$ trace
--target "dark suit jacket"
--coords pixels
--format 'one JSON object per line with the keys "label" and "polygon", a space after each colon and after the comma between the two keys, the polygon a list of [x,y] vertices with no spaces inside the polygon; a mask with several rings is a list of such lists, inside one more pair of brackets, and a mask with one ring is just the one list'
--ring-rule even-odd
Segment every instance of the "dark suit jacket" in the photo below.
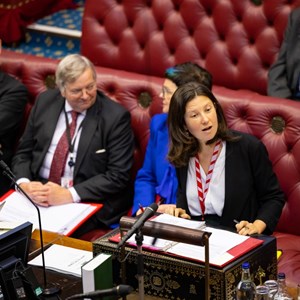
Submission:
{"label": "dark suit jacket", "polygon": [[[28,99],[27,96],[28,96],[26,87],[19,81],[12,77],[7,74],[0,71],[0,140],[1,150],[3,153],[3,157],[0,157],[2,159],[10,166],[12,156],[15,150],[15,146],[19,135],[19,127],[21,123],[23,116],[24,110]],[[9,189],[10,185],[10,181],[2,175],[2,170],[0,170],[0,196]]]}
{"label": "dark suit jacket", "polygon": [[300,7],[291,12],[285,32],[284,38],[278,55],[277,60],[271,67],[269,71],[268,78],[268,95],[271,96],[283,98],[295,99],[295,91],[300,73]]}
{"label": "dark suit jacket", "polygon": [[[263,143],[254,137],[248,134],[234,132],[242,137],[240,140],[233,142],[227,142],[226,147],[225,174],[225,202],[220,225],[227,227],[234,228],[235,225],[232,219],[253,221],[258,218],[267,224],[267,228],[264,233],[268,234],[272,233],[276,226],[280,216],[285,201],[283,192],[281,190],[276,176],[272,169],[271,161],[269,160],[267,151]],[[186,195],[187,167],[177,169],[179,185],[177,199],[177,206],[185,209],[189,214]]]}
{"label": "dark suit jacket", "polygon": [[[98,92],[96,102],[87,112],[83,125],[77,153],[74,175],[74,187],[83,201],[99,202],[105,204],[97,215],[99,222],[109,225],[118,222],[120,217],[125,214],[132,204],[132,197],[129,187],[130,172],[133,161],[133,135],[130,122],[130,114],[125,108]],[[13,160],[13,169],[17,178],[25,177],[34,180],[39,179],[39,172],[53,136],[59,116],[64,106],[64,99],[58,90],[48,90],[39,96],[31,112],[26,128],[16,155]],[[95,153],[104,148],[105,152]]]}

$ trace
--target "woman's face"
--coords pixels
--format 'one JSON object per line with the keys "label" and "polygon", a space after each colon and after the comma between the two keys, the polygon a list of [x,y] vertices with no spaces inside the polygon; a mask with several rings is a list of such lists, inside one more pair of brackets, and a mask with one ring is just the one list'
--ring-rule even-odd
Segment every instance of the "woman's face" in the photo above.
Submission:
{"label": "woman's face", "polygon": [[208,97],[204,96],[196,96],[195,98],[188,102],[185,109],[185,113],[184,117],[187,129],[200,143],[205,143],[215,137],[216,133],[218,129],[218,122],[216,110],[214,105],[212,101]]}
{"label": "woman's face", "polygon": [[163,101],[162,102],[163,106],[162,109],[163,113],[168,113],[169,109],[170,101],[172,96],[176,90],[177,89],[177,85],[170,80],[169,79],[165,79],[164,84],[163,82],[162,90],[159,96],[161,97]]}

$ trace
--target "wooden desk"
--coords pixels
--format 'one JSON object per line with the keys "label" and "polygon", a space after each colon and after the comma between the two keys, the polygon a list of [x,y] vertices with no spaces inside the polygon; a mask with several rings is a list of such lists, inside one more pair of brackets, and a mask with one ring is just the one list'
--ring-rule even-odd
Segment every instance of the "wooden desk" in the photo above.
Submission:
{"label": "wooden desk", "polygon": [[[51,232],[43,231],[43,236],[44,248],[48,248],[46,247],[52,244],[57,244],[79,249],[90,251],[92,251],[92,243],[87,241],[77,239],[69,237],[55,233]],[[40,234],[38,230],[35,230],[32,234],[32,249],[33,251],[39,248],[40,248]],[[32,254],[32,251],[29,252]]]}
{"label": "wooden desk", "polygon": [[[78,293],[82,293],[82,283],[81,278],[76,277],[69,275],[62,274],[53,271],[47,270],[47,279],[48,283],[54,283],[62,288],[62,292],[60,296],[63,299],[70,296]],[[57,244],[84,250],[92,251],[92,243],[85,241],[64,236],[49,232],[44,231],[43,234],[44,247],[46,248],[53,244]],[[32,235],[32,240],[30,252],[29,259],[30,260],[40,253],[40,238],[39,231],[35,230]],[[38,279],[42,284],[43,278],[42,269],[35,267],[34,271]],[[289,291],[292,296],[294,300],[297,300],[297,288],[289,288]],[[129,300],[138,300],[139,298],[137,293],[133,293],[125,297]],[[161,300],[161,298],[145,295],[144,300]]]}

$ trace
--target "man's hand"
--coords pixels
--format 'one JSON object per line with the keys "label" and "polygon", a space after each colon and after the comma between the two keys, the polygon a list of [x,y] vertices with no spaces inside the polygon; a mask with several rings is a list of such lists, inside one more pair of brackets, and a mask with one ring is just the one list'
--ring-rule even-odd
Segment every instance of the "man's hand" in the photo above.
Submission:
{"label": "man's hand", "polygon": [[35,204],[46,207],[49,206],[48,199],[49,194],[50,190],[49,187],[48,187],[37,181],[32,181],[30,182],[24,182],[20,184],[20,186],[24,191],[32,200]]}
{"label": "man's hand", "polygon": [[32,200],[36,204],[40,206],[46,207],[52,205],[59,205],[69,203],[73,203],[72,196],[68,189],[64,188],[57,184],[52,182],[48,182],[47,184],[43,184],[37,181],[32,181],[27,183],[24,182],[19,185],[24,191]]}
{"label": "man's hand", "polygon": [[49,205],[59,205],[69,203],[73,203],[73,199],[71,194],[69,190],[55,183],[51,182],[48,182],[44,185],[49,189],[47,201]]}

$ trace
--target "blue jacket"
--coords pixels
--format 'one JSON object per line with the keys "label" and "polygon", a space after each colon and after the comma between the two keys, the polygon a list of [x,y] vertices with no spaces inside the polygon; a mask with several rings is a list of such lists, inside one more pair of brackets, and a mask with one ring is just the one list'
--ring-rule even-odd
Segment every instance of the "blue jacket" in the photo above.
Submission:
{"label": "blue jacket", "polygon": [[144,160],[143,167],[138,171],[135,183],[135,187],[134,202],[132,212],[133,216],[139,208],[139,204],[145,207],[156,201],[155,200],[157,194],[165,199],[163,204],[176,204],[176,193],[178,184],[175,169],[167,160],[168,146],[167,114],[158,114],[152,118],[150,126],[150,137],[148,143]]}

